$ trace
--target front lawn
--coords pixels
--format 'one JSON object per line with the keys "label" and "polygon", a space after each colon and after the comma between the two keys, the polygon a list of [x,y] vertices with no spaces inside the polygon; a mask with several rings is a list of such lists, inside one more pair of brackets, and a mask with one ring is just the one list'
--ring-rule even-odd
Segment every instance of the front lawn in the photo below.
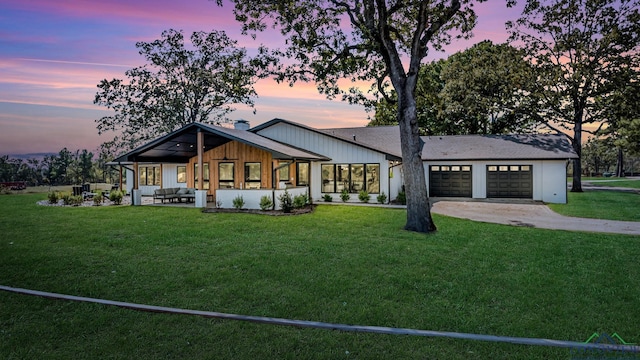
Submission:
{"label": "front lawn", "polygon": [[[617,333],[628,342],[640,342],[638,320],[640,313],[640,248],[637,237],[629,236],[544,230],[473,222],[434,215],[439,231],[430,236],[403,231],[405,210],[347,206],[318,206],[313,214],[275,217],[245,214],[203,213],[196,209],[168,207],[115,207],[59,208],[34,205],[44,195],[0,195],[0,284],[10,286],[135,303],[242,314],[339,323],[583,341],[595,332]],[[0,356],[11,359],[180,359],[499,359],[570,358],[568,349],[456,340],[303,329],[186,316],[145,313],[99,305],[29,297],[0,291]]]}
{"label": "front lawn", "polygon": [[594,190],[585,190],[584,192],[578,193],[568,192],[568,204],[547,204],[553,211],[566,216],[601,219],[628,221],[640,221],[640,195],[635,193],[616,191]]}

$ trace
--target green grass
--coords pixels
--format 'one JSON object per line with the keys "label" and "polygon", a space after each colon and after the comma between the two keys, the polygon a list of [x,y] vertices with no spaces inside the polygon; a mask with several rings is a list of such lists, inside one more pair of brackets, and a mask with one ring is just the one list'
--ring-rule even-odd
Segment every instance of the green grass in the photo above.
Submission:
{"label": "green grass", "polygon": [[593,181],[591,184],[600,186],[615,187],[633,188],[638,189],[640,188],[640,180],[619,179],[615,178],[610,180],[604,179],[599,179],[599,181]]}
{"label": "green grass", "polygon": [[[281,217],[242,214],[202,213],[196,209],[167,207],[113,207],[59,208],[34,205],[43,195],[0,196],[0,285],[154,305],[252,315],[353,324],[583,341],[596,331],[620,334],[627,342],[640,342],[637,323],[640,313],[640,248],[637,237],[546,230],[479,223],[434,215],[439,231],[430,236],[403,231],[405,210],[346,206],[319,206],[313,214]],[[178,358],[199,359],[499,359],[570,358],[567,349],[431,338],[354,333],[284,327],[174,315],[145,313],[99,305],[52,300],[0,292],[0,357],[7,359],[174,359]]]}
{"label": "green grass", "polygon": [[640,194],[626,192],[594,190],[586,190],[581,193],[568,193],[568,204],[547,204],[553,211],[566,216],[589,218],[613,220],[632,221],[640,221]]}

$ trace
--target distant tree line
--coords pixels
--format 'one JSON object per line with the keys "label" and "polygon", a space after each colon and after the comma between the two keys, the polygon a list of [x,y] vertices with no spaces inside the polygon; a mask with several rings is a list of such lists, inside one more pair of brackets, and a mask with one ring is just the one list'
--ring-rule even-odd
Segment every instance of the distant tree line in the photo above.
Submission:
{"label": "distant tree line", "polygon": [[30,186],[53,185],[67,185],[97,182],[113,183],[118,181],[118,175],[116,170],[105,164],[113,158],[103,153],[94,159],[94,154],[85,149],[73,152],[65,148],[55,154],[47,155],[42,158],[30,158],[26,159],[12,158],[7,155],[0,156],[0,182],[9,182],[24,181]]}

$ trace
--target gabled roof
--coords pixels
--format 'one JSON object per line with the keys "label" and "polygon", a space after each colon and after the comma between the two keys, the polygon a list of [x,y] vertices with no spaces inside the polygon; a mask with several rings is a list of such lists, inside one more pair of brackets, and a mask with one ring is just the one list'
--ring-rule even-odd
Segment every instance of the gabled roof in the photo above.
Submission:
{"label": "gabled roof", "polygon": [[190,158],[197,156],[196,145],[198,132],[204,132],[204,151],[223,145],[231,141],[235,141],[270,152],[275,159],[292,159],[318,161],[330,160],[327,157],[277,142],[248,131],[226,128],[194,122],[166,135],[137,148],[115,159],[111,164],[136,162],[166,162],[183,163],[188,162]]}
{"label": "gabled roof", "polygon": [[[512,134],[510,135],[462,135],[440,136],[421,136],[424,143],[422,155],[423,161],[454,160],[516,160],[571,159],[578,158],[565,134]],[[336,138],[346,142],[387,154],[388,158],[395,157],[401,160],[401,147],[399,126],[361,127],[349,128],[316,129],[301,124],[281,119],[275,119],[251,129],[254,133],[278,123],[285,123]]]}
{"label": "gabled roof", "polygon": [[334,138],[385,154],[388,160],[401,160],[399,130],[398,126],[368,127],[349,128],[319,129],[310,127],[296,122],[276,118],[250,129],[250,131],[257,133],[262,130],[277,124],[282,123],[294,126],[313,132],[328,136]]}
{"label": "gabled roof", "polygon": [[562,134],[513,134],[509,135],[470,135],[448,136],[423,136],[424,145],[421,158],[426,161],[443,160],[516,160],[573,159],[577,157],[566,135]]}

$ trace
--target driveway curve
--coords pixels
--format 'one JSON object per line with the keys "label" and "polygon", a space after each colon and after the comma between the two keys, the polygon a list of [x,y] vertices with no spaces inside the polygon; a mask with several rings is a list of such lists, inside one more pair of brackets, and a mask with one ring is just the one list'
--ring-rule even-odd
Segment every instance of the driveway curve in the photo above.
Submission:
{"label": "driveway curve", "polygon": [[469,201],[437,201],[432,206],[432,211],[439,214],[476,221],[501,224],[549,229],[606,233],[611,233],[633,235],[640,235],[640,222],[606,220],[569,217],[557,214],[544,204],[517,204]]}

